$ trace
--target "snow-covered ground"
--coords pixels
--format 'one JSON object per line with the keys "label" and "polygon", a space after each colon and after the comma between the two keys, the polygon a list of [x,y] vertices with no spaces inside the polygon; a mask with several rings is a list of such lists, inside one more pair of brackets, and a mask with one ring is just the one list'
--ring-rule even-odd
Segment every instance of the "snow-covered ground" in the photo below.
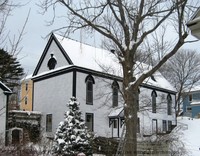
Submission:
{"label": "snow-covered ground", "polygon": [[178,123],[178,125],[183,125],[184,128],[181,130],[183,134],[184,135],[180,137],[182,141],[183,141],[188,152],[190,156],[200,156],[200,119],[192,119],[188,117],[178,117],[177,121]]}

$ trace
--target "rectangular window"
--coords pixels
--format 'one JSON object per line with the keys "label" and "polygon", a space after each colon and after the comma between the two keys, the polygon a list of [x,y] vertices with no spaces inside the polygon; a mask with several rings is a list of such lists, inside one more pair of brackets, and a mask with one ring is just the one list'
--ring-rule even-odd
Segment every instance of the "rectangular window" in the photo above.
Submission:
{"label": "rectangular window", "polygon": [[192,111],[192,107],[188,106],[187,107],[187,112],[191,112]]}
{"label": "rectangular window", "polygon": [[46,117],[46,132],[52,132],[52,114],[47,114]]}
{"label": "rectangular window", "polygon": [[118,128],[118,120],[116,118],[113,122],[113,128]]}
{"label": "rectangular window", "polygon": [[156,134],[158,129],[157,124],[157,119],[153,119],[152,122],[152,133]]}
{"label": "rectangular window", "polygon": [[167,121],[165,120],[163,120],[163,132],[166,132],[167,130]]}
{"label": "rectangular window", "polygon": [[189,101],[192,101],[192,94],[190,94],[189,97]]}
{"label": "rectangular window", "polygon": [[28,83],[26,83],[25,86],[25,90],[28,91]]}
{"label": "rectangular window", "polygon": [[171,131],[172,129],[172,121],[168,121],[168,131]]}
{"label": "rectangular window", "polygon": [[28,103],[28,99],[29,98],[25,97],[25,105],[29,104]]}
{"label": "rectangular window", "polygon": [[94,122],[93,115],[94,117],[93,113],[86,113],[85,124],[87,128],[91,131],[93,131],[93,126]]}

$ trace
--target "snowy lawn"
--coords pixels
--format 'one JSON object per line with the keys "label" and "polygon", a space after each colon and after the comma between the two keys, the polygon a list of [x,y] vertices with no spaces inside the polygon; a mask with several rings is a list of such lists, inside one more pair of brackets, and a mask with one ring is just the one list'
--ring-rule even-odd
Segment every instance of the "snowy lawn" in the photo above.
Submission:
{"label": "snowy lawn", "polygon": [[183,137],[182,135],[181,139],[184,143],[187,150],[190,156],[200,156],[200,119],[192,119],[188,117],[178,117],[177,119],[178,125],[185,124],[188,126],[188,129],[182,130],[183,134]]}

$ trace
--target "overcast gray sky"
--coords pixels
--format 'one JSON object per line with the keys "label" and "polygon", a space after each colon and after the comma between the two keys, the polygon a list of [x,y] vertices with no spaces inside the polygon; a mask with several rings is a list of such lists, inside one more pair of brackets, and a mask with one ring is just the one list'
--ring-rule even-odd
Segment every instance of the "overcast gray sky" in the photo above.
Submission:
{"label": "overcast gray sky", "polygon": [[[51,31],[62,26],[63,26],[64,22],[60,22],[58,18],[55,24],[51,26],[47,26],[47,21],[49,21],[53,16],[52,12],[50,11],[44,15],[43,15],[38,12],[41,12],[41,8],[37,5],[39,2],[39,0],[19,0],[13,2],[19,2],[22,4],[27,4],[25,5],[14,9],[11,14],[12,14],[9,18],[6,24],[6,29],[10,31],[10,36],[16,35],[16,36],[20,33],[18,33],[22,28],[28,14],[29,10],[30,9],[31,9],[28,21],[25,29],[25,33],[22,40],[21,45],[23,48],[19,55],[18,56],[18,60],[19,58],[20,62],[24,68],[26,73],[31,74],[33,71],[45,47],[48,38],[45,38]],[[70,36],[73,38],[77,40],[79,40],[80,36],[80,33],[75,33],[77,34]]]}
{"label": "overcast gray sky", "polygon": [[[47,26],[47,25],[46,21],[50,20],[52,17],[52,12],[50,11],[44,15],[39,14],[40,8],[35,4],[40,2],[38,1],[40,0],[31,0],[27,1],[23,0],[17,0],[22,3],[24,3],[23,4],[27,2],[28,4],[19,8],[17,8],[12,12],[12,16],[9,17],[6,28],[8,30],[10,30],[10,35],[16,34],[17,35],[19,30],[21,29],[26,19],[26,18],[30,8],[31,10],[28,22],[25,29],[25,34],[21,43],[21,45],[23,48],[19,56],[17,57],[19,58],[21,63],[24,68],[26,73],[31,74],[36,66],[37,63],[44,49],[47,42],[47,39],[42,38],[47,35],[53,30],[62,26],[65,24],[64,21],[57,19],[57,20],[53,26]],[[200,42],[198,41],[199,42],[184,45],[184,48],[196,50],[200,52]],[[78,33],[71,36],[71,37],[77,40],[80,40],[80,33]],[[89,38],[87,40],[83,42],[90,42],[89,44],[97,43],[93,40],[97,40],[93,38],[91,42]],[[58,15],[64,13],[64,12],[61,8],[58,13]],[[191,35],[189,39],[194,39]]]}

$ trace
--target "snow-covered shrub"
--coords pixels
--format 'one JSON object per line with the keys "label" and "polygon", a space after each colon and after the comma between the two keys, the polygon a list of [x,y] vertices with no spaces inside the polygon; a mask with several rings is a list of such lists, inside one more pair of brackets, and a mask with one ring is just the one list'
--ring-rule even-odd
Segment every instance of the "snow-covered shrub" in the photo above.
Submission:
{"label": "snow-covered shrub", "polygon": [[79,108],[79,103],[75,97],[72,97],[69,101],[67,105],[69,107],[69,111],[65,112],[64,117],[64,121],[61,121],[57,129],[54,140],[53,149],[53,153],[57,155],[75,156],[76,155],[81,152],[86,153],[84,154],[89,155],[91,152],[91,145],[92,135],[90,134],[85,126],[84,120],[81,117],[81,112]]}

